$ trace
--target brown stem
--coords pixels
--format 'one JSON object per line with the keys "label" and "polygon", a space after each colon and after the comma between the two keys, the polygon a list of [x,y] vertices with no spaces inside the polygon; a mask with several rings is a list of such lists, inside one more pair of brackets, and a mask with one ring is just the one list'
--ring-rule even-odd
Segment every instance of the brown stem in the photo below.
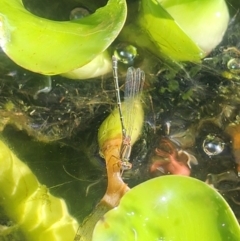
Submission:
{"label": "brown stem", "polygon": [[122,197],[130,188],[123,181],[121,177],[121,163],[120,154],[121,138],[117,139],[111,140],[105,143],[101,151],[106,161],[107,174],[108,178],[108,184],[107,189],[105,194],[101,200],[91,214],[87,217],[85,219],[82,224],[79,228],[75,237],[74,241],[88,241],[92,240],[92,235],[94,228],[96,224],[102,217],[105,213],[118,205]]}
{"label": "brown stem", "polygon": [[121,140],[116,139],[118,140],[109,141],[109,142],[102,151],[102,153],[104,156],[106,163],[107,172],[108,180],[108,184],[106,192],[101,201],[106,203],[110,206],[112,207],[116,207],[119,203],[119,202],[122,197],[129,189],[129,188],[126,183],[122,180],[121,175],[121,167],[120,150]]}

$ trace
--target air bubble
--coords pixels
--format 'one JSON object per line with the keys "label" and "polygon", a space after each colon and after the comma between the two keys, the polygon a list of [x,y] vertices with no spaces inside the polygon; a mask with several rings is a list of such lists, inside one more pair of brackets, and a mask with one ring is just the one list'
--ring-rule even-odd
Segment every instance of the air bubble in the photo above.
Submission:
{"label": "air bubble", "polygon": [[217,155],[223,152],[225,144],[222,139],[214,134],[208,134],[203,142],[202,146],[204,151],[207,155],[212,156]]}
{"label": "air bubble", "polygon": [[70,20],[74,20],[83,18],[89,15],[90,15],[89,9],[88,11],[86,8],[78,7],[76,8],[74,8],[70,13]]}
{"label": "air bubble", "polygon": [[123,63],[124,64],[129,65],[133,65],[135,60],[138,55],[138,52],[136,47],[130,44],[126,43],[121,43],[117,45],[114,52],[114,56],[116,57],[118,61]]}
{"label": "air bubble", "polygon": [[227,64],[227,68],[229,69],[231,73],[240,73],[240,59],[238,58],[233,58],[229,60]]}

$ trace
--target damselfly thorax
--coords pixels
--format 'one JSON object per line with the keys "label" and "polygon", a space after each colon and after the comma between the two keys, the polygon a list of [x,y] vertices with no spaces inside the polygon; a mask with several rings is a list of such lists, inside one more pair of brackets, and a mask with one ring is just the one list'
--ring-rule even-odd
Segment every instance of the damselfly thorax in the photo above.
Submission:
{"label": "damselfly thorax", "polygon": [[132,168],[132,164],[129,162],[132,148],[131,142],[131,138],[128,136],[123,139],[121,148],[120,152],[121,162],[121,169],[124,170],[128,170]]}

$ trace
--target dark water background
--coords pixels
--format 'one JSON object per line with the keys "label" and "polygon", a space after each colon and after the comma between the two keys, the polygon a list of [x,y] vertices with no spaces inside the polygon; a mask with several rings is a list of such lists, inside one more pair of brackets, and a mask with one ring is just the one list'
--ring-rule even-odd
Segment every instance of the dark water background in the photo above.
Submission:
{"label": "dark water background", "polygon": [[[114,88],[110,78],[103,83],[104,87],[104,92],[102,88],[102,80],[90,80],[86,83],[78,83],[67,80],[61,77],[54,77],[55,83],[59,83],[68,82],[71,94],[77,88],[80,93],[77,100],[72,94],[70,102],[75,108],[75,113],[79,114],[78,119],[81,123],[74,127],[72,132],[65,138],[56,141],[46,142],[36,140],[34,133],[30,136],[28,131],[19,131],[12,125],[7,126],[2,133],[3,138],[20,159],[26,163],[38,178],[40,182],[50,188],[52,194],[65,199],[70,212],[81,222],[92,210],[104,194],[107,183],[104,162],[98,155],[97,132],[101,123],[115,105],[114,102]],[[67,20],[71,9],[79,5],[78,1],[50,1],[46,0],[42,1],[33,1],[25,0],[24,3],[31,11],[40,16],[56,20]],[[1,52],[0,53],[2,62],[0,75],[2,81],[11,81],[3,78],[8,70],[16,71],[15,77],[16,81],[16,85],[20,83],[25,84],[26,89],[25,93],[16,91],[14,98],[22,98],[31,97],[33,92],[29,91],[35,88],[29,87],[26,83],[26,79],[33,79],[38,77],[16,66]],[[140,161],[146,157],[153,146],[152,141],[153,129],[149,130],[149,124],[147,123],[144,128],[143,136],[139,142],[133,150],[132,159]],[[161,117],[167,118],[160,110],[164,105],[160,107],[156,107],[159,97],[159,102],[164,102],[163,96],[156,97],[156,93],[149,88],[148,93],[153,96],[155,108],[147,111],[146,118],[146,122],[152,122],[153,111],[156,116],[160,116],[156,123],[159,124]],[[82,5],[94,11],[94,8],[105,5],[105,1],[81,1]],[[50,95],[41,94],[35,103],[50,105]],[[231,15],[236,14],[237,7],[240,6],[239,1],[228,1]],[[127,181],[131,187],[144,180],[133,174]],[[41,123],[32,121],[37,126],[34,127],[38,133]],[[144,140],[148,138],[152,140],[145,147],[143,144]],[[177,114],[173,115],[173,111],[169,111],[170,118],[176,118]],[[88,193],[86,193],[88,186],[99,180],[96,184],[89,189]],[[146,106],[150,106],[150,99],[146,97]],[[170,102],[167,93],[163,93],[167,102]],[[85,99],[81,99],[81,87],[83,90]],[[189,116],[187,111],[183,110],[183,115]],[[235,207],[235,212],[239,214],[239,207]],[[100,97],[95,94],[100,91]],[[94,104],[88,105],[91,100]],[[201,175],[196,174],[201,180]],[[8,99],[13,98],[9,94]],[[77,181],[74,177],[81,179]],[[178,109],[179,114],[182,111]],[[67,119],[68,115],[63,117]],[[79,103],[78,108],[76,104]],[[88,106],[86,109],[84,105]]]}

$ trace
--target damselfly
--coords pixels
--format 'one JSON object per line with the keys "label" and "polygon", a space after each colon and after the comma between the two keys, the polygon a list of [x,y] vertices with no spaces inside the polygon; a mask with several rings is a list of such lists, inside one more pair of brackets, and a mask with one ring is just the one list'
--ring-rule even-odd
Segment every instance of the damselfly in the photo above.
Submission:
{"label": "damselfly", "polygon": [[127,71],[125,86],[124,99],[124,104],[125,110],[123,116],[123,112],[121,103],[119,87],[118,78],[118,62],[115,56],[112,57],[113,70],[114,84],[115,82],[116,97],[119,113],[122,131],[122,143],[120,151],[121,165],[122,170],[126,170],[131,169],[131,164],[129,161],[132,149],[131,136],[134,127],[135,103],[136,99],[140,97],[145,79],[145,74],[141,69],[137,68],[129,67]]}

